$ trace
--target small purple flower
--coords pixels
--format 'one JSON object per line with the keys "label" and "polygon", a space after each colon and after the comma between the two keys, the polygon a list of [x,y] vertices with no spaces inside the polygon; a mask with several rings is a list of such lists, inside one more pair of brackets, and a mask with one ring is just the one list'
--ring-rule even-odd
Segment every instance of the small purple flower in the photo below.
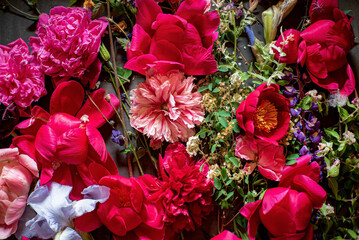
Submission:
{"label": "small purple flower", "polygon": [[319,110],[319,107],[317,103],[313,102],[312,101],[311,108],[312,110],[316,112]]}
{"label": "small purple flower", "polygon": [[296,117],[300,115],[302,109],[300,108],[296,109],[292,108],[290,108],[290,112],[293,117]]}
{"label": "small purple flower", "polygon": [[310,135],[310,139],[313,143],[317,144],[321,142],[322,134],[323,133],[319,130],[316,131]]}
{"label": "small purple flower", "polygon": [[303,143],[305,142],[306,138],[305,134],[299,129],[296,129],[293,134],[295,138],[299,141]]}
{"label": "small purple flower", "polygon": [[283,95],[286,97],[293,97],[297,95],[297,92],[295,88],[291,86],[285,86],[285,90],[283,90]]}
{"label": "small purple flower", "polygon": [[[325,159],[324,158],[323,156],[319,156],[317,155],[320,151],[321,150],[316,150],[313,155],[313,156],[315,160],[315,161],[320,162],[321,162]],[[321,164],[321,168],[322,170],[322,166]],[[325,162],[324,163],[325,165]]]}
{"label": "small purple flower", "polygon": [[300,149],[299,154],[302,156],[309,154],[310,152],[307,146],[305,145]]}
{"label": "small purple flower", "polygon": [[303,127],[302,121],[298,121],[295,126],[296,128],[300,129],[304,128]]}
{"label": "small purple flower", "polygon": [[124,102],[125,102],[126,98],[126,95],[123,93],[121,93],[121,101]]}
{"label": "small purple flower", "polygon": [[290,105],[290,107],[294,107],[297,103],[298,102],[298,98],[296,97],[289,97]]}
{"label": "small purple flower", "polygon": [[112,132],[111,140],[116,143],[120,145],[121,146],[125,145],[124,144],[124,141],[122,133],[119,130],[113,129]]}
{"label": "small purple flower", "polygon": [[306,128],[309,132],[313,132],[317,130],[318,130],[318,129],[320,125],[320,123],[316,117],[312,116],[309,117],[310,120],[308,121],[306,121]]}

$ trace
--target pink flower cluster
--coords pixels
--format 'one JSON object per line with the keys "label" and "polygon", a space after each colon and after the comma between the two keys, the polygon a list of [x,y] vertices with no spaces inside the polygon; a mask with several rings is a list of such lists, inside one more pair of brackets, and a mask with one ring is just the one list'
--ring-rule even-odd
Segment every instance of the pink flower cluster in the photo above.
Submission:
{"label": "pink flower cluster", "polygon": [[338,7],[338,0],[318,0],[312,2],[309,14],[312,24],[302,32],[292,29],[287,30],[283,33],[284,39],[280,36],[275,45],[281,47],[286,56],[280,57],[278,51],[275,56],[279,61],[290,64],[297,62],[306,67],[312,81],[319,86],[335,93],[338,89],[342,95],[349,95],[355,90],[355,78],[352,69],[347,61],[346,57],[354,43],[354,36],[351,24],[352,19],[349,19]]}
{"label": "pink flower cluster", "polygon": [[30,44],[37,61],[41,64],[43,70],[47,75],[52,76],[52,80],[55,86],[62,82],[74,77],[80,79],[85,87],[88,83],[90,88],[93,88],[97,80],[101,70],[101,63],[97,56],[101,42],[101,36],[104,32],[109,22],[104,17],[95,20],[91,20],[91,11],[81,8],[67,8],[59,6],[50,10],[49,15],[45,14],[41,14],[36,29],[36,33],[39,37],[30,37]]}
{"label": "pink flower cluster", "polygon": [[7,106],[13,103],[20,107],[25,108],[31,105],[32,102],[37,100],[46,94],[43,71],[42,73],[39,65],[35,62],[33,57],[30,53],[27,45],[22,39],[18,39],[7,46],[0,45],[0,102]]}

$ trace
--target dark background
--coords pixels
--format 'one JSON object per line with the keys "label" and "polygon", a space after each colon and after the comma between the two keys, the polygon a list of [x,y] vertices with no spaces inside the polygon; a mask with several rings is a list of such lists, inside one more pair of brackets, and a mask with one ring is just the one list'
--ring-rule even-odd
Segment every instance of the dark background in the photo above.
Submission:
{"label": "dark background", "polygon": [[[28,19],[10,8],[0,9],[0,45],[6,45],[15,40],[21,37],[27,43],[30,36],[35,36],[36,22]],[[354,17],[352,24],[355,36],[355,45],[348,56],[349,61],[356,77],[358,87],[359,73],[358,67],[359,65],[359,0],[339,0],[339,5],[341,10],[353,10],[348,14]],[[127,162],[123,154],[118,153],[124,148],[115,144],[110,140],[111,132],[111,127],[107,124],[100,129],[106,143],[108,150],[116,162],[122,176],[128,177],[128,173]],[[207,239],[215,234],[217,230],[216,215],[216,210],[204,223],[202,228],[195,233],[188,233],[184,235],[186,239]],[[290,28],[297,28],[301,18],[305,15],[305,4],[308,0],[299,0],[297,5],[285,20],[283,24],[283,31]],[[43,13],[48,13],[51,8],[61,5],[68,6],[70,0],[38,0],[37,8]],[[245,34],[240,38],[238,46],[240,50],[249,62],[253,61],[253,57]],[[25,12],[35,15],[35,12],[26,4],[26,0],[7,0],[13,5]],[[275,0],[261,0],[259,5],[254,13],[261,19],[261,12],[272,5],[278,2]],[[143,158],[140,163],[144,169],[145,173],[155,174],[155,172],[150,159]],[[254,32],[257,38],[263,41],[263,27],[258,23],[253,26]],[[103,228],[95,233],[96,239],[107,239],[111,237]],[[143,81],[143,77],[136,75],[134,81],[127,87],[130,89],[134,88],[140,81]],[[112,86],[104,82],[101,86],[110,92],[114,93]],[[40,100],[40,105],[47,106],[50,96],[46,96],[44,99]],[[139,175],[139,173],[135,163],[133,164],[135,177]],[[248,67],[243,59],[241,67],[244,72]],[[123,58],[119,53],[116,60],[121,64]],[[244,0],[246,9],[248,8],[249,2]],[[0,0],[0,6],[6,2],[4,0]],[[127,128],[130,129],[129,121],[127,121]]]}

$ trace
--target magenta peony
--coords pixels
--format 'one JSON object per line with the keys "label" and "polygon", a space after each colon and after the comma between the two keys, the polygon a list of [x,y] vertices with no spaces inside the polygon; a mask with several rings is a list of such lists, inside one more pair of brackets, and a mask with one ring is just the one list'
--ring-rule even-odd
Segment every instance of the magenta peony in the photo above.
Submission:
{"label": "magenta peony", "polygon": [[312,162],[309,166],[308,164],[311,158],[310,154],[297,159],[297,164],[290,166],[286,166],[283,171],[283,174],[278,187],[268,189],[265,193],[263,199],[247,204],[240,209],[240,213],[248,219],[248,235],[251,240],[254,239],[260,222],[265,226],[269,233],[270,239],[313,239],[313,228],[310,224],[310,220],[313,208],[318,209],[322,206],[326,199],[326,192],[318,183],[319,179],[320,167],[316,162]]}
{"label": "magenta peony", "polygon": [[239,136],[236,140],[235,155],[242,158],[246,159],[248,161],[254,161],[246,163],[244,170],[250,174],[258,165],[258,170],[263,176],[267,178],[275,181],[279,181],[282,175],[282,171],[285,164],[285,159],[283,146],[277,145],[272,144],[260,139],[256,139],[245,136]]}
{"label": "magenta peony", "polygon": [[339,90],[342,95],[349,95],[355,90],[355,77],[346,57],[354,43],[354,36],[351,24],[352,19],[349,19],[343,12],[336,8],[334,8],[333,13],[334,20],[319,20],[312,24],[301,33],[302,40],[299,46],[298,57],[298,62],[303,66],[305,65],[312,81],[319,86],[335,93]]}
{"label": "magenta peony", "polygon": [[[292,64],[297,62],[298,54],[298,47],[301,39],[299,31],[294,29],[288,29],[280,36],[279,37],[275,44],[276,46],[281,48],[284,54],[285,52],[286,56],[280,56],[279,52],[274,49],[275,55],[275,59],[281,62],[288,64]],[[283,39],[284,36],[284,41]]]}
{"label": "magenta peony", "polygon": [[31,47],[37,60],[42,66],[46,74],[52,76],[52,80],[55,86],[60,82],[68,80],[71,77],[79,78],[85,87],[88,83],[91,89],[94,87],[101,69],[101,65],[100,61],[97,57],[101,42],[101,36],[104,32],[108,23],[106,18],[100,18],[96,20],[91,20],[91,12],[82,8],[67,8],[59,6],[50,10],[49,15],[45,14],[40,15],[36,30],[37,37],[30,37],[30,43]]}
{"label": "magenta peony", "polygon": [[152,138],[151,145],[165,140],[172,143],[180,140],[185,141],[194,134],[194,130],[195,124],[200,124],[203,119],[204,112],[201,106],[202,95],[198,92],[192,93],[194,85],[192,77],[185,78],[183,73],[175,71],[164,75],[156,75],[147,78],[146,83],[140,83],[135,89],[131,91],[131,112],[130,119],[131,125],[139,131]]}
{"label": "magenta peony", "polygon": [[40,97],[46,94],[43,71],[41,71],[40,66],[34,63],[33,58],[30,54],[28,47],[22,39],[18,39],[7,46],[0,45],[0,102],[7,106],[13,103],[24,108],[28,107],[33,101],[37,101]]}
{"label": "magenta peony", "polygon": [[312,24],[313,23],[317,21],[325,19],[330,20],[334,20],[333,11],[335,8],[339,8],[338,0],[313,0],[310,6],[309,12],[309,16]]}
{"label": "magenta peony", "polygon": [[181,3],[175,15],[169,14],[164,14],[158,4],[153,0],[138,0],[137,3],[138,10],[136,24],[133,29],[133,36],[130,47],[128,48],[127,55],[129,60],[125,65],[126,68],[136,71],[144,75],[149,68],[154,68],[160,73],[165,73],[171,69],[177,69],[184,72],[187,75],[207,75],[213,73],[217,70],[217,65],[215,59],[211,54],[213,43],[218,37],[217,29],[220,22],[217,11],[206,12],[208,9],[208,1],[204,0],[186,0]]}
{"label": "magenta peony", "polygon": [[289,127],[290,116],[289,111],[289,100],[282,95],[278,93],[280,87],[276,84],[272,84],[268,86],[265,82],[248,95],[248,96],[239,106],[236,111],[236,118],[240,127],[245,130],[247,136],[255,136],[263,140],[274,144],[278,144],[277,141],[284,137]]}
{"label": "magenta peony", "polygon": [[0,239],[5,239],[11,236],[17,229],[18,221],[25,209],[28,195],[33,178],[38,177],[38,170],[35,161],[27,155],[19,154],[18,148],[9,148],[5,149],[0,149]]}
{"label": "magenta peony", "polygon": [[[212,197],[213,185],[213,180],[207,179],[208,165],[202,162],[194,162],[188,154],[184,145],[180,143],[174,143],[167,147],[164,158],[160,156],[159,163],[159,170],[163,181],[159,184],[152,184],[158,188],[153,188],[153,192],[152,198],[159,201],[163,204],[165,213],[164,220],[166,224],[166,238],[169,239],[172,234],[181,232],[184,229],[188,231],[195,230],[195,226],[202,226],[202,219],[210,213],[213,209]],[[202,171],[199,170],[203,164]]]}
{"label": "magenta peony", "polygon": [[210,239],[211,240],[243,240],[239,238],[236,235],[231,232],[230,232],[227,230],[226,230],[221,233]]}
{"label": "magenta peony", "polygon": [[135,178],[128,178],[113,175],[104,177],[99,182],[100,184],[110,188],[110,198],[105,202],[100,204],[97,213],[100,220],[114,235],[114,240],[121,239],[131,240],[142,239],[162,240],[164,235],[163,211],[161,206],[150,203],[147,198],[148,195],[141,185],[140,181]]}

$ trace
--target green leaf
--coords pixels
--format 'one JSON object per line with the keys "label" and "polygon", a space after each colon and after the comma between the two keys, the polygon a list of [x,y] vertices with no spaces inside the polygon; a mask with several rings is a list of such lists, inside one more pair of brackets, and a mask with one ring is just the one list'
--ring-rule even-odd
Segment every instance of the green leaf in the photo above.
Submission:
{"label": "green leaf", "polygon": [[222,117],[218,117],[218,120],[221,125],[225,128],[229,127],[228,126],[228,123],[226,119]]}
{"label": "green leaf", "polygon": [[92,14],[91,19],[97,19],[103,12],[104,14],[105,8],[105,7],[103,3],[97,3],[94,7],[92,11]]}
{"label": "green leaf", "polygon": [[220,66],[218,69],[218,71],[223,72],[228,72],[229,69],[228,68],[224,66]]}
{"label": "green leaf", "polygon": [[233,119],[232,122],[234,122],[233,127],[233,131],[237,133],[241,132],[240,131],[240,129],[238,123],[236,119]]}
{"label": "green leaf", "polygon": [[225,199],[225,200],[229,200],[234,194],[234,192],[229,192]]}
{"label": "green leaf", "polygon": [[239,163],[238,159],[234,157],[230,157],[228,160],[232,163],[237,167],[239,167]]}
{"label": "green leaf", "polygon": [[215,179],[214,177],[214,187],[218,190],[220,190],[222,186],[221,180],[220,179],[216,177]]}
{"label": "green leaf", "polygon": [[208,88],[211,92],[213,89],[213,83],[211,83],[208,85]]}
{"label": "green leaf", "polygon": [[346,229],[347,233],[353,238],[351,239],[356,239],[357,238],[357,234],[352,230],[350,229]]}
{"label": "green leaf", "polygon": [[339,135],[336,131],[329,129],[324,129],[324,130],[327,135],[330,135],[334,137],[338,140],[339,140],[340,136]]}
{"label": "green leaf", "polygon": [[78,0],[70,0],[70,2],[68,6],[68,7],[72,7],[77,1]]}
{"label": "green leaf", "polygon": [[338,198],[338,183],[336,179],[334,178],[328,178],[328,185],[331,189],[336,199]]}
{"label": "green leaf", "polygon": [[128,69],[122,68],[118,66],[117,67],[117,71],[118,75],[122,76],[122,77],[127,79],[132,75],[132,71]]}
{"label": "green leaf", "polygon": [[290,160],[288,161],[287,161],[285,165],[287,166],[292,165],[298,162],[295,160]]}
{"label": "green leaf", "polygon": [[288,160],[286,161],[294,160],[300,157],[301,156],[297,153],[293,153],[295,154],[290,154],[289,157],[288,155],[286,159]]}
{"label": "green leaf", "polygon": [[126,153],[131,152],[131,149],[127,148],[122,150],[121,149],[120,153]]}
{"label": "green leaf", "polygon": [[208,86],[203,86],[201,87],[196,91],[201,92],[208,89]]}
{"label": "green leaf", "polygon": [[349,114],[347,110],[341,107],[338,107],[339,114],[341,119],[347,119],[349,115]]}
{"label": "green leaf", "polygon": [[216,88],[211,92],[216,93],[220,91],[220,89],[218,88]]}
{"label": "green leaf", "polygon": [[228,177],[226,168],[222,168],[221,171],[221,176],[222,176],[224,181],[227,181]]}
{"label": "green leaf", "polygon": [[131,44],[130,41],[126,38],[119,38],[117,37],[116,39],[117,41],[121,46],[124,50],[125,51],[127,51],[127,44],[129,48]]}
{"label": "green leaf", "polygon": [[350,9],[347,10],[343,10],[343,13],[347,15],[353,11]]}
{"label": "green leaf", "polygon": [[230,113],[226,111],[221,109],[221,110],[218,111],[218,115],[224,117],[231,117],[231,114]]}
{"label": "green leaf", "polygon": [[37,0],[27,0],[27,4],[30,6],[35,6],[37,4]]}
{"label": "green leaf", "polygon": [[249,75],[245,72],[244,72],[240,74],[241,79],[244,81],[248,79],[249,79]]}
{"label": "green leaf", "polygon": [[217,145],[218,144],[213,144],[211,148],[211,153],[214,153],[216,149]]}

